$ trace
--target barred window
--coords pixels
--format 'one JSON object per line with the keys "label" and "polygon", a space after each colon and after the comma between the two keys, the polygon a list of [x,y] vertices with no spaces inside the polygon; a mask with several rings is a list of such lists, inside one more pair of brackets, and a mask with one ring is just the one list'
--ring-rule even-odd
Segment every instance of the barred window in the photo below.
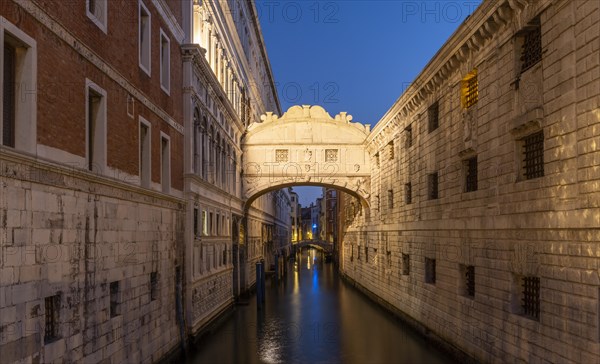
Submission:
{"label": "barred window", "polygon": [[431,284],[435,284],[436,282],[436,260],[434,259],[429,258],[425,258],[425,282]]}
{"label": "barred window", "polygon": [[438,190],[438,174],[439,173],[435,172],[428,175],[428,195],[429,199],[438,199],[439,195]]}
{"label": "barred window", "polygon": [[543,131],[538,132],[528,136],[523,139],[523,171],[525,179],[531,179],[544,176],[544,140]]}
{"label": "barred window", "polygon": [[428,109],[428,132],[430,133],[439,127],[439,103],[436,101],[435,103],[431,105]]}
{"label": "barred window", "polygon": [[405,128],[405,146],[406,148],[410,148],[411,147],[413,143],[412,130],[412,126],[410,125]]}
{"label": "barred window", "polygon": [[151,272],[150,275],[150,298],[152,302],[158,298],[158,273],[156,272]]}
{"label": "barred window", "polygon": [[539,16],[531,21],[525,34],[524,34],[520,60],[521,62],[521,74],[542,60],[542,45],[541,32],[540,19]]}
{"label": "barred window", "polygon": [[407,205],[412,203],[412,187],[411,182],[409,182],[405,184],[405,204],[407,204]]}
{"label": "barred window", "polygon": [[276,152],[276,162],[287,162],[288,160],[288,150],[284,149],[277,149]]}
{"label": "barred window", "polygon": [[477,156],[470,158],[465,161],[466,172],[465,176],[466,178],[465,191],[467,192],[476,191],[478,188],[478,177]]}
{"label": "barred window", "polygon": [[393,190],[388,190],[388,207],[389,209],[393,209],[394,207],[394,201]]}
{"label": "barred window", "polygon": [[410,255],[408,254],[404,254],[403,252],[402,257],[402,274],[405,275],[409,275],[410,271]]}
{"label": "barred window", "polygon": [[325,161],[328,162],[337,162],[338,160],[338,150],[336,149],[326,149],[325,157]]}
{"label": "barred window", "polygon": [[521,302],[521,306],[523,310],[524,315],[536,320],[539,320],[540,312],[540,277],[530,277],[522,277],[521,282],[522,293]]}
{"label": "barred window", "polygon": [[120,313],[119,287],[119,283],[120,282],[116,281],[110,283],[110,318],[115,317],[119,315]]}
{"label": "barred window", "polygon": [[45,298],[45,319],[44,340],[46,344],[55,340],[59,337],[58,331],[59,325],[60,295],[54,295]]}
{"label": "barred window", "polygon": [[470,297],[474,297],[475,293],[475,271],[474,266],[470,265],[464,265],[460,264],[460,270],[463,282],[462,287],[463,291],[463,295]]}
{"label": "barred window", "polygon": [[477,69],[474,70],[465,76],[462,81],[461,91],[462,101],[463,108],[468,109],[475,105],[478,101],[478,84]]}

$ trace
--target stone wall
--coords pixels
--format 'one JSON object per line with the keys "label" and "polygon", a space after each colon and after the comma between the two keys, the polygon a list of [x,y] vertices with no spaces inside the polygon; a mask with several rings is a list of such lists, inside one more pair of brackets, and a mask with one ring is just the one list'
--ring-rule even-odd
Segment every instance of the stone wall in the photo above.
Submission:
{"label": "stone wall", "polygon": [[[17,154],[7,152],[1,155],[0,220],[2,225],[0,271],[2,289],[0,293],[0,350],[3,362],[97,362],[103,360],[122,362],[156,361],[178,345],[180,337],[176,312],[176,266],[181,264],[181,235],[182,213],[181,204],[176,200],[112,180],[103,179],[86,172],[33,161]],[[44,334],[47,327],[46,297],[58,296],[55,312],[57,329],[51,338]],[[118,282],[117,290],[111,294],[112,282]],[[156,275],[154,289],[150,281],[153,271]]]}
{"label": "stone wall", "polygon": [[[343,239],[342,270],[345,275],[446,342],[478,360],[488,362],[600,362],[599,261],[600,256],[600,205],[597,139],[600,122],[600,3],[593,1],[484,2],[443,47],[407,91],[376,126],[369,141],[373,170],[370,209],[352,211],[351,199],[346,196],[341,217],[350,216]],[[524,173],[524,137],[543,132],[543,176],[528,179]],[[533,26],[539,14],[542,44],[542,60],[522,73],[520,59],[524,33]],[[461,100],[465,76],[476,68],[478,80],[478,102],[467,110]],[[477,188],[467,193],[468,158],[477,157]],[[439,104],[439,127],[430,130],[429,119],[433,103]],[[523,290],[530,278],[539,283],[539,292],[526,299]],[[437,173],[437,197],[430,194],[430,175]],[[523,300],[539,303],[539,315],[523,306]],[[410,204],[405,195],[409,182],[412,190]],[[468,289],[473,282],[474,292]]]}

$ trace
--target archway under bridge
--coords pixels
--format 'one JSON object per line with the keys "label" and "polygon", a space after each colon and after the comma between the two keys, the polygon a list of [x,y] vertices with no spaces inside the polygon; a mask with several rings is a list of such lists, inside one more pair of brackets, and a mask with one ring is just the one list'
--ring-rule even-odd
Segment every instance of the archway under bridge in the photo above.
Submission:
{"label": "archway under bridge", "polygon": [[242,192],[246,210],[256,198],[268,192],[292,186],[317,186],[334,188],[357,197],[366,209],[369,205],[371,174],[370,161],[365,142],[370,132],[370,126],[352,122],[352,116],[344,112],[332,117],[320,106],[291,106],[286,113],[280,117],[269,112],[261,116],[261,122],[250,124],[241,142],[243,154]]}

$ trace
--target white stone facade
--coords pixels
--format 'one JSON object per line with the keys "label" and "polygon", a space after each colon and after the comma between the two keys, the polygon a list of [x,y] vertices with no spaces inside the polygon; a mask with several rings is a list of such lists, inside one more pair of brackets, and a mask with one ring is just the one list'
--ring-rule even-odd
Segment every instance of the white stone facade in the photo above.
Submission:
{"label": "white stone facade", "polygon": [[[375,127],[367,143],[373,161],[370,209],[361,213],[347,196],[342,213],[346,220],[341,266],[344,274],[427,333],[482,362],[565,362],[596,363],[600,361],[600,236],[597,229],[600,225],[598,156],[598,128],[600,124],[600,3],[596,1],[484,1],[453,35],[413,83]],[[536,28],[541,36],[541,59],[532,65],[524,65],[523,44]],[[478,101],[467,101],[469,83],[476,74]],[[527,156],[527,148],[540,151],[541,170],[534,171],[535,157]],[[541,135],[541,150],[528,137]]]}

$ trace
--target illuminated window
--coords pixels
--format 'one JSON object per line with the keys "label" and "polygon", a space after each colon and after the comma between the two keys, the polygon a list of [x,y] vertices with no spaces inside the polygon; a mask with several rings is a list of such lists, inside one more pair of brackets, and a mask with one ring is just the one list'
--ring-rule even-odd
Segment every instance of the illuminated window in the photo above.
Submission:
{"label": "illuminated window", "polygon": [[276,156],[275,161],[278,162],[287,162],[288,160],[289,155],[288,154],[288,150],[284,149],[277,149],[276,152]]}
{"label": "illuminated window", "polygon": [[202,211],[202,224],[203,234],[204,236],[208,236],[209,235],[208,224],[207,212],[206,211]]}
{"label": "illuminated window", "polygon": [[463,79],[461,83],[461,94],[462,104],[463,108],[468,109],[475,105],[478,101],[478,84],[477,69],[475,69],[468,74]]}

